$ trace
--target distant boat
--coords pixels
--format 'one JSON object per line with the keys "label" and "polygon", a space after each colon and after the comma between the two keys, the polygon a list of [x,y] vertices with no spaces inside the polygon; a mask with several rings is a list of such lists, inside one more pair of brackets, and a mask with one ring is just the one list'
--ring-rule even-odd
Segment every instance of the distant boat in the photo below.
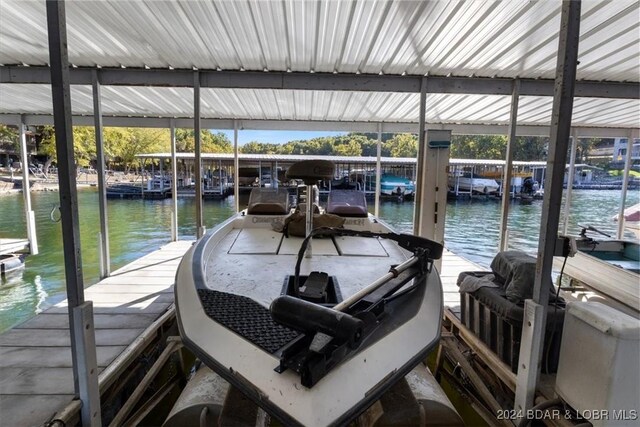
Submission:
{"label": "distant boat", "polygon": [[390,174],[382,174],[380,181],[380,192],[381,196],[401,196],[405,198],[413,197],[415,192],[415,184],[410,179]]}
{"label": "distant boat", "polygon": [[456,190],[463,192],[470,192],[474,194],[484,194],[486,195],[498,192],[500,186],[496,180],[489,178],[476,177],[466,176],[466,174],[462,176],[449,176],[448,183],[451,190],[456,191]]}
{"label": "distant boat", "polygon": [[[624,228],[634,233],[637,238],[640,239],[640,203],[628,208],[624,210],[623,214],[624,220]],[[613,221],[618,221],[618,214],[613,217]]]}
{"label": "distant boat", "polygon": [[25,254],[5,254],[0,256],[0,276],[14,271],[24,267]]}

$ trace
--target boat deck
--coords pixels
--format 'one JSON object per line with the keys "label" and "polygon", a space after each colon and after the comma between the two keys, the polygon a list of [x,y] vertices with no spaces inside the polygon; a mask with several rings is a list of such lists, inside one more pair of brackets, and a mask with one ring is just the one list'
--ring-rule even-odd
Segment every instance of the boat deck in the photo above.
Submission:
{"label": "boat deck", "polygon": [[[61,302],[27,321],[0,335],[0,403],[1,425],[41,425],[67,406],[73,398],[72,367],[66,302]],[[101,385],[106,381],[105,374],[113,371],[125,349],[136,345],[135,341],[150,325],[169,310],[173,302],[173,286],[177,267],[182,256],[191,245],[190,240],[172,243],[133,262],[116,271],[109,277],[84,290],[86,299],[93,301],[94,307],[98,364]],[[478,266],[449,251],[445,251],[441,272],[445,305],[458,312],[460,300],[456,284],[458,274],[463,271],[482,270]]]}
{"label": "boat deck", "polygon": [[15,253],[24,253],[29,252],[29,242],[27,239],[5,238],[0,238],[0,255],[10,254]]}
{"label": "boat deck", "polygon": [[[0,424],[4,426],[22,426],[43,425],[54,413],[63,409],[70,403],[74,396],[70,342],[68,326],[68,312],[66,302],[61,302],[27,321],[0,335]],[[85,290],[85,299],[93,301],[97,350],[97,359],[101,384],[105,379],[104,372],[142,332],[169,309],[173,301],[173,285],[179,261],[193,242],[181,241],[169,244],[113,272],[111,276]]]}

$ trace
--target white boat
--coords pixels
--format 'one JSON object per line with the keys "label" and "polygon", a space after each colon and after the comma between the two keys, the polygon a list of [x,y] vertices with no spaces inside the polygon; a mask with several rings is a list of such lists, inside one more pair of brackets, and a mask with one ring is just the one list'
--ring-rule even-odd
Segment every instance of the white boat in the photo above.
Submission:
{"label": "white boat", "polygon": [[[576,239],[576,252],[574,256],[569,256],[564,267],[564,274],[578,282],[585,287],[586,292],[580,291],[574,295],[575,299],[599,301],[640,319],[640,243],[621,240],[614,240],[594,239],[586,236],[586,230],[596,230],[592,227],[588,227],[583,230],[580,238]],[[563,259],[557,258],[553,261],[557,269],[561,269]]]}
{"label": "white boat", "polygon": [[[287,190],[257,188],[252,191],[248,209],[232,217],[194,244],[184,257],[178,270],[175,289],[179,328],[185,345],[213,370],[285,425],[325,426],[346,424],[378,399],[386,390],[412,370],[439,341],[442,312],[442,286],[433,261],[441,256],[442,246],[426,239],[393,233],[385,224],[368,214],[363,193],[349,190],[335,191],[329,195],[327,211],[338,216],[345,228],[322,228],[314,230],[310,221],[306,222],[307,237],[286,237],[271,226],[284,224],[292,218],[287,205]],[[291,166],[287,178],[303,179],[307,185],[333,176],[333,164],[323,161],[305,161]],[[326,237],[311,239],[313,233],[322,233]],[[305,250],[310,241],[313,250]]]}
{"label": "white boat", "polygon": [[[640,239],[640,203],[627,208],[623,212],[624,224],[624,228],[634,233],[636,238]],[[618,215],[615,215],[613,219],[617,222],[619,220]]]}
{"label": "white boat", "polygon": [[453,191],[470,192],[476,194],[489,194],[496,193],[499,189],[500,186],[496,180],[489,178],[484,178],[464,176],[449,176],[448,183],[449,188]]}

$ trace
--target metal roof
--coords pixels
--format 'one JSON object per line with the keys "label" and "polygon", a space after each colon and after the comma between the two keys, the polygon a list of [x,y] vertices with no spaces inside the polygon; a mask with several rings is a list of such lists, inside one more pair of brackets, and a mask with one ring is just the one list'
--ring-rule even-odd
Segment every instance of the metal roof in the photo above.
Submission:
{"label": "metal roof", "polygon": [[[296,90],[201,88],[201,117],[258,120],[416,123],[419,113],[419,94],[380,92],[306,91]],[[185,88],[104,86],[102,92],[103,116],[170,117],[189,117],[193,116],[192,89]],[[477,124],[509,124],[510,97],[499,95],[430,94],[427,98],[426,123]],[[615,127],[630,128],[637,126],[640,115],[640,100],[588,98],[575,98],[572,125],[579,127]],[[23,84],[0,84],[0,114],[53,114],[50,85]],[[550,123],[552,97],[521,96],[518,117],[519,125],[546,126]],[[71,95],[73,113],[77,115],[93,115],[91,86],[72,86]]]}
{"label": "metal roof", "polygon": [[[193,69],[253,70],[387,74],[486,76],[552,78],[555,74],[561,2],[555,1],[374,1],[370,0],[318,1],[122,1],[66,1],[69,59],[76,66],[175,68]],[[633,0],[599,1],[585,0],[582,9],[578,79],[622,81],[637,81],[640,34],[638,18],[640,3]],[[45,3],[41,1],[3,0],[0,4],[0,64],[44,65],[49,63]]]}
{"label": "metal roof", "polygon": [[[188,87],[160,87],[169,85],[186,86],[194,76],[172,73],[169,80],[158,79],[158,72],[169,69],[214,71],[203,80],[215,82],[201,89],[202,118],[264,122],[260,128],[286,128],[296,121],[316,123],[354,123],[352,130],[368,130],[366,123],[417,124],[420,81],[410,76],[428,76],[429,82],[440,79],[427,97],[427,124],[504,126],[509,122],[510,81],[498,78],[523,78],[518,125],[549,127],[552,101],[551,94],[555,72],[560,14],[560,1],[445,1],[355,0],[333,1],[295,0],[187,1],[66,1],[69,60],[74,66],[72,77],[88,67],[111,72],[111,80],[102,87],[102,110],[105,117],[188,118],[193,116],[193,90]],[[637,130],[640,119],[640,96],[637,83],[640,75],[640,2],[633,0],[600,1],[584,0],[582,11],[578,80],[584,80],[586,91],[599,85],[609,85],[594,98],[576,97],[572,126],[588,128],[624,128]],[[9,114],[27,114],[46,123],[52,113],[50,87],[36,78],[38,66],[46,66],[49,60],[45,2],[27,0],[1,0],[0,5],[0,107],[0,123],[16,121]],[[81,117],[93,115],[90,79],[84,74],[72,87],[73,112]],[[368,75],[363,84],[376,87],[362,92],[350,81],[335,78]],[[464,92],[468,82],[475,83],[476,92]],[[627,100],[621,82],[631,82]],[[311,80],[312,76],[327,78],[320,82]],[[625,136],[612,129],[610,136]],[[144,126],[145,120],[138,119],[135,125]],[[127,85],[130,78],[137,86]]]}

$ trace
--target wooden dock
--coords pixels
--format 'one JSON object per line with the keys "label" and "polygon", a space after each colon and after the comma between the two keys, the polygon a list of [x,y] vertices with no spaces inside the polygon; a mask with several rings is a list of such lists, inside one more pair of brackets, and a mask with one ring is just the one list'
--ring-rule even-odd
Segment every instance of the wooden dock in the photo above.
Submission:
{"label": "wooden dock", "polygon": [[487,269],[476,264],[468,260],[445,249],[442,260],[442,268],[440,273],[443,289],[443,302],[445,307],[459,316],[460,312],[460,296],[457,284],[456,284],[458,277],[461,272],[474,271],[483,271]]}
{"label": "wooden dock", "polygon": [[[74,397],[70,343],[66,302],[61,302],[22,324],[0,335],[0,426],[30,426],[41,425],[69,405]],[[177,267],[183,255],[191,245],[192,241],[182,241],[168,244],[159,250],[151,253],[114,272],[111,276],[86,289],[85,298],[93,301],[94,307],[98,364],[101,388],[105,382],[113,381],[114,367],[127,348],[131,348],[142,332],[172,308],[174,279]],[[460,300],[456,280],[460,272],[478,270],[482,268],[450,252],[445,250],[441,275],[443,285],[445,306],[459,311]]]}
{"label": "wooden dock", "polygon": [[29,242],[27,239],[5,238],[0,238],[0,255],[10,254],[15,253],[29,253]]}
{"label": "wooden dock", "polygon": [[[66,302],[61,302],[24,323],[0,335],[0,426],[30,426],[43,425],[54,413],[63,409],[74,397],[70,343]],[[177,267],[183,255],[193,242],[187,240],[168,244],[157,251],[151,253],[116,271],[109,277],[85,290],[85,299],[93,301],[95,320],[98,368],[101,372],[100,383],[104,381],[104,370],[156,320],[168,310],[173,302],[173,286]]]}

